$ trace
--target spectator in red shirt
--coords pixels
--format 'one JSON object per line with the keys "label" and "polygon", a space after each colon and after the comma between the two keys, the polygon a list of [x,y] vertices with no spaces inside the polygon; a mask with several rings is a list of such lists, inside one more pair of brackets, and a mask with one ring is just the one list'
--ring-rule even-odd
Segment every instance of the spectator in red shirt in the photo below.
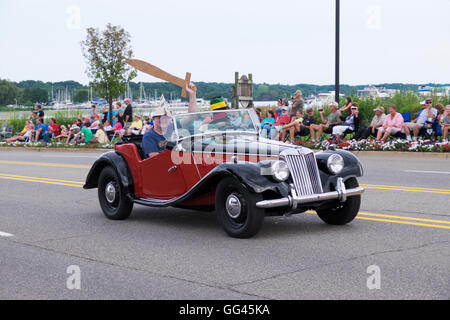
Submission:
{"label": "spectator in red shirt", "polygon": [[283,126],[290,123],[291,119],[290,115],[288,114],[289,108],[285,106],[283,107],[282,108],[282,113],[276,120],[275,124],[276,125],[271,128],[270,136],[271,136],[273,140],[279,140],[279,135],[282,130]]}

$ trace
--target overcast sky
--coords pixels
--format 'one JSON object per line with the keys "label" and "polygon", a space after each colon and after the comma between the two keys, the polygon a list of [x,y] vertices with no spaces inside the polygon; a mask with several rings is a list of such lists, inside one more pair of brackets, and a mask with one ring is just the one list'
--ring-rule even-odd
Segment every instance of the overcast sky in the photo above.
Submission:
{"label": "overcast sky", "polygon": [[[234,72],[253,73],[255,83],[307,84],[334,84],[334,52],[335,0],[268,0],[251,1],[247,0],[162,0],[136,1],[70,0],[0,0],[0,78],[16,81],[27,80],[59,81],[75,80],[87,85],[89,80],[85,73],[86,67],[79,43],[85,38],[87,26],[103,28],[108,23],[122,26],[130,33],[135,58],[143,59],[178,76],[183,76],[186,71],[193,72],[192,81],[219,82],[234,82]],[[406,83],[450,83],[450,0],[341,0],[341,83],[349,84]],[[151,76],[140,74],[134,81],[159,81]]]}

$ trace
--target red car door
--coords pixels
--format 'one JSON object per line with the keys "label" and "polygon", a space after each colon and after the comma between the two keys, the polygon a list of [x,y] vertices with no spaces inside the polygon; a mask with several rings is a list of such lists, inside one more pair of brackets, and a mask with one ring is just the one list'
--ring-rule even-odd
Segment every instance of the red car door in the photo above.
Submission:
{"label": "red car door", "polygon": [[177,197],[185,193],[187,190],[185,181],[179,165],[173,163],[170,150],[167,149],[158,155],[149,159],[142,161],[141,166],[142,184],[145,197],[152,198],[169,199]]}

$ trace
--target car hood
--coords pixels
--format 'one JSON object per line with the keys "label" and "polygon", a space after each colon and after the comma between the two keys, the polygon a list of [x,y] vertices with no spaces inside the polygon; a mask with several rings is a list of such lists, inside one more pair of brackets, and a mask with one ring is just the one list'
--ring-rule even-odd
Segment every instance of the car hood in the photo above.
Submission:
{"label": "car hood", "polygon": [[208,141],[202,140],[194,141],[194,150],[197,151],[216,153],[229,153],[247,155],[252,155],[271,156],[278,157],[280,153],[288,149],[301,149],[305,153],[311,150],[303,147],[263,138],[258,138],[250,136],[235,136],[231,137],[227,136],[226,140],[220,137],[216,137]]}

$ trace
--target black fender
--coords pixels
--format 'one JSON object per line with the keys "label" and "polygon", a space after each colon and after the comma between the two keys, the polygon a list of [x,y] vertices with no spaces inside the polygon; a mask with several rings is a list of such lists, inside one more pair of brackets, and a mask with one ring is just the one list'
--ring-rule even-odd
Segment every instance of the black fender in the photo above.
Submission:
{"label": "black fender", "polygon": [[222,164],[215,168],[218,172],[223,171],[229,172],[248,188],[250,190],[255,193],[263,193],[267,191],[272,191],[283,196],[288,196],[290,189],[288,183],[274,181],[271,174],[267,174],[270,172],[270,164],[274,161],[263,161],[256,163],[249,162],[227,163]]}
{"label": "black fender", "polygon": [[111,166],[116,172],[121,182],[123,187],[127,190],[131,190],[133,186],[133,181],[130,170],[127,163],[125,158],[119,152],[115,151],[111,151],[100,156],[95,162],[91,168],[87,176],[85,184],[82,188],[87,189],[98,188],[98,182],[99,176],[102,170],[107,166]]}
{"label": "black fender", "polygon": [[[323,189],[324,192],[334,191],[334,187],[336,184],[338,178],[343,178],[344,182],[351,178],[357,178],[363,176],[363,170],[362,166],[360,162],[356,156],[350,152],[343,150],[325,150],[315,154],[318,166]],[[341,173],[337,175],[333,175],[328,169],[327,164],[328,158],[333,154],[338,154],[342,156],[344,160],[344,168]]]}

